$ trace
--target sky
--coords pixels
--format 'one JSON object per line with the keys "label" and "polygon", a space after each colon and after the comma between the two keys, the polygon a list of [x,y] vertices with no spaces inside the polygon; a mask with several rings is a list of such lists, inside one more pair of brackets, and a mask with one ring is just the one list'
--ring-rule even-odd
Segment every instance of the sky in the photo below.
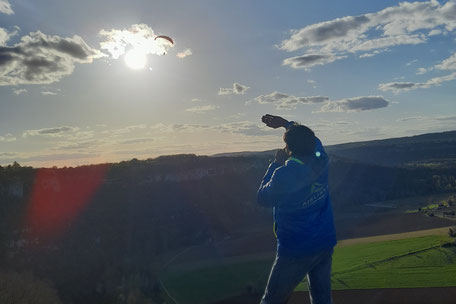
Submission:
{"label": "sky", "polygon": [[309,126],[326,145],[456,130],[456,0],[404,2],[385,0],[271,1],[267,0],[117,1],[0,0],[0,166],[15,162],[32,167],[71,166],[152,158],[161,155],[192,153],[199,155],[241,151],[261,151],[284,147],[281,130],[269,129],[262,124],[261,115],[268,114],[278,115]]}

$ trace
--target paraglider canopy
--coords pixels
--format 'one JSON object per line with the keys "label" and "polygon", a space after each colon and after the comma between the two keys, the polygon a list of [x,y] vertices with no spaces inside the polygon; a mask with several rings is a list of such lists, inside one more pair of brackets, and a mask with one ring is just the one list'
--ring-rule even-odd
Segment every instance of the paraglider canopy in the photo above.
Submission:
{"label": "paraglider canopy", "polygon": [[173,39],[168,36],[160,35],[161,36],[157,36],[153,39],[155,40],[160,39],[164,39],[168,41],[172,44],[174,45],[174,43]]}

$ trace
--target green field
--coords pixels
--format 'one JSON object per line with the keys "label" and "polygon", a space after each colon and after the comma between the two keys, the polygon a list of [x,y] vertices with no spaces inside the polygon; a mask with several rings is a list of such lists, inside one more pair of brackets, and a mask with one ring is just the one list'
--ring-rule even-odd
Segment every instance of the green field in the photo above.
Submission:
{"label": "green field", "polygon": [[[333,289],[359,289],[380,288],[456,286],[456,247],[443,248],[441,244],[450,241],[449,237],[441,235],[434,235],[407,239],[354,245],[336,248],[333,257]],[[180,303],[210,303],[236,295],[245,294],[249,288],[261,293],[266,281],[273,260],[263,260],[222,265],[187,271],[177,271],[165,274],[162,278],[164,284],[172,296]],[[307,284],[303,281],[296,290],[306,290]]]}

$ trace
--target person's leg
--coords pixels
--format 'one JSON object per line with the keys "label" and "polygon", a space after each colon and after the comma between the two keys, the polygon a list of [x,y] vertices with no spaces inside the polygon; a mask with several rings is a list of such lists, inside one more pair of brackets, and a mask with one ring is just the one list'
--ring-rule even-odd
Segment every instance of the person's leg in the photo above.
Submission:
{"label": "person's leg", "polygon": [[319,261],[310,271],[307,275],[307,279],[309,287],[309,291],[310,299],[312,304],[332,304],[331,291],[331,273],[332,257],[333,249],[331,249],[321,253]]}
{"label": "person's leg", "polygon": [[284,256],[277,256],[272,267],[267,285],[262,299],[260,304],[282,304],[287,302],[295,288],[300,283],[315,261],[315,257],[312,256],[304,258],[299,258]]}
{"label": "person's leg", "polygon": [[293,291],[306,274],[307,270],[303,266],[303,260],[285,256],[276,256],[275,260],[270,273],[268,283],[264,292],[263,298],[261,300],[261,304],[283,304],[287,302]]}

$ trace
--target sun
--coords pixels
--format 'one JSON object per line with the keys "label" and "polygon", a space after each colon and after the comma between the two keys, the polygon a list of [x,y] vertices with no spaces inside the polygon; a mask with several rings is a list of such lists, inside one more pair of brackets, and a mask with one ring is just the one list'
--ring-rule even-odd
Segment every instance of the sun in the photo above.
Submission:
{"label": "sun", "polygon": [[126,64],[129,68],[134,69],[136,70],[145,68],[145,67],[147,63],[147,58],[146,53],[140,50],[136,49],[133,49],[128,51],[125,55],[124,59]]}

